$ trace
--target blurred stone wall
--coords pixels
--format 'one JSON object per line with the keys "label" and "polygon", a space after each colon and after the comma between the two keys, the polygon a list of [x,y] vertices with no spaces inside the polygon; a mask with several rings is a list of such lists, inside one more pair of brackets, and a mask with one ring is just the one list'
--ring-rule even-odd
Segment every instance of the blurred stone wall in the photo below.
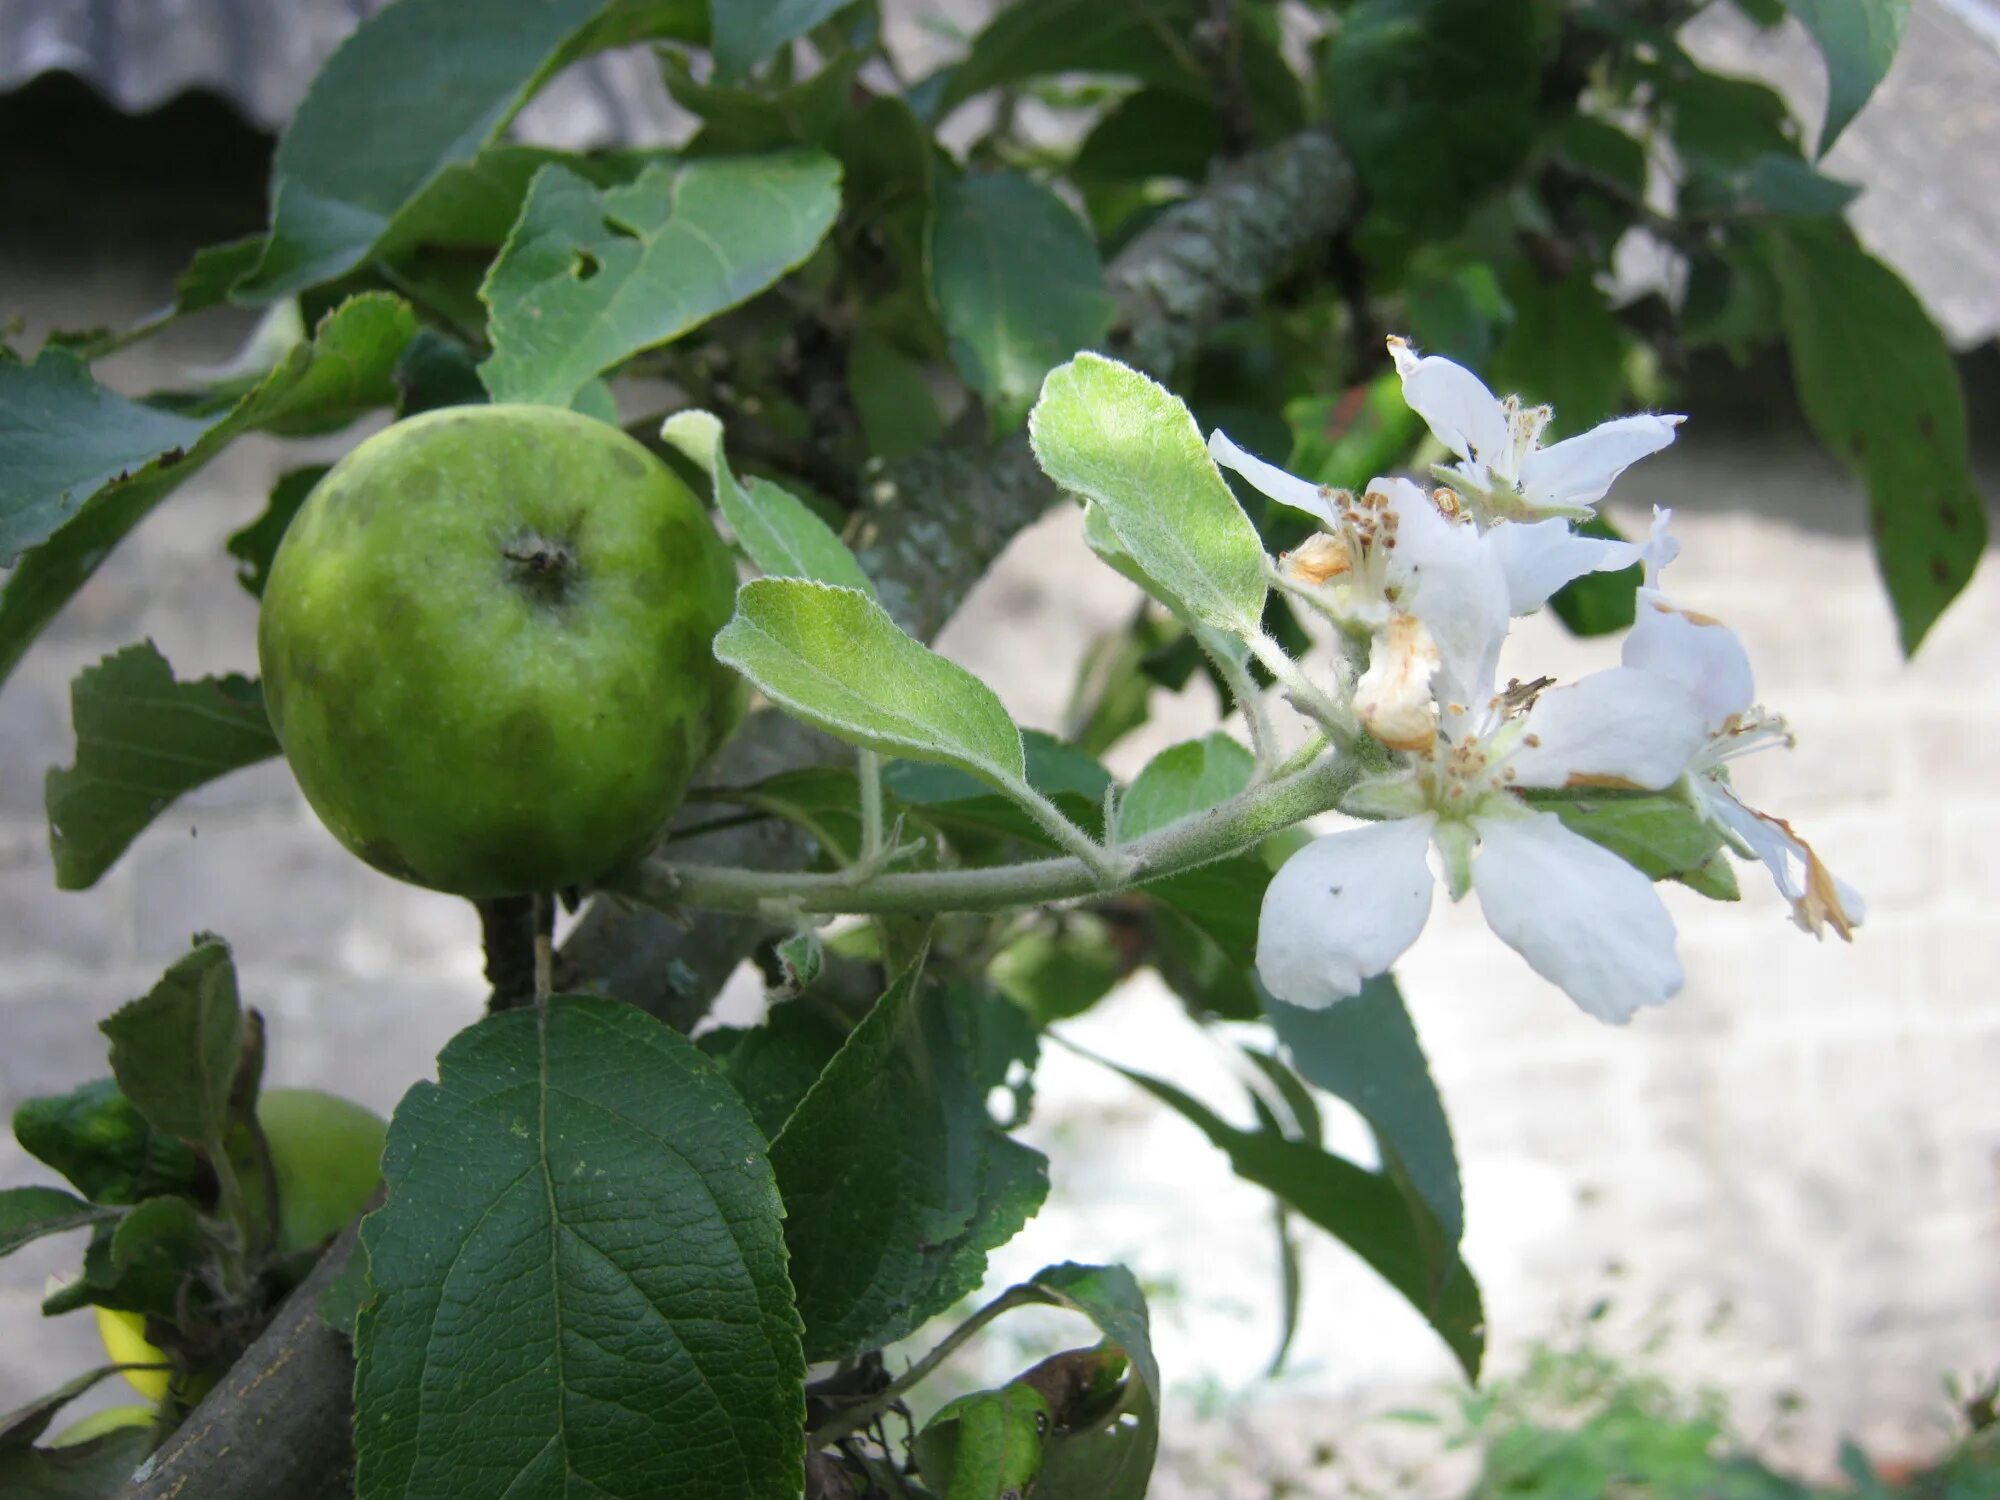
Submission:
{"label": "blurred stone wall", "polygon": [[[1473,903],[1440,913],[1401,972],[1452,1116],[1466,1172],[1469,1261],[1485,1285],[1497,1368],[1611,1300],[1599,1336],[1624,1349],[1655,1339],[1670,1371],[1728,1387],[1750,1432],[1823,1469],[1841,1432],[1884,1452],[1920,1452],[1938,1441],[1939,1375],[2000,1365],[2000,777],[2000,572],[1989,562],[1913,663],[1900,661],[1850,481],[1789,423],[1751,409],[1705,410],[1698,391],[1680,444],[1621,483],[1611,512],[1635,525],[1654,502],[1683,516],[1675,594],[1738,627],[1752,651],[1765,701],[1792,717],[1801,748],[1746,764],[1742,783],[1789,817],[1869,899],[1869,920],[1852,949],[1797,934],[1771,889],[1746,869],[1742,905],[1725,908],[1670,890],[1689,980],[1681,998],[1619,1031],[1585,1019],[1486,932]],[[41,811],[42,772],[70,758],[67,683],[101,654],[150,636],[183,674],[253,668],[254,602],[235,585],[222,539],[257,514],[278,472],[344,450],[348,439],[284,445],[256,438],[230,449],[119,549],[0,694],[0,1108],[103,1072],[96,1022],[146,987],[201,928],[235,943],[246,995],[272,1026],[271,1082],[332,1087],[386,1111],[482,1002],[476,921],[463,903],[399,886],[348,859],[314,823],[280,764],[244,772],[169,810],[93,892],[53,890]],[[1341,1493],[1356,1455],[1383,1433],[1358,1417],[1446,1391],[1447,1360],[1413,1315],[1337,1246],[1307,1238],[1305,1323],[1287,1376],[1259,1380],[1278,1325],[1269,1211],[1189,1128],[1071,1056],[1045,1058],[1034,1138],[1054,1159],[1055,1196],[1045,1214],[995,1260],[996,1279],[1063,1258],[1128,1260],[1154,1292],[1163,1364],[1175,1386],[1171,1494]],[[24,198],[0,244],[0,312],[24,312],[30,348],[47,328],[127,323],[161,303],[192,245],[247,228],[257,214],[220,185],[168,202],[107,188],[79,220],[52,218],[63,183]],[[1011,549],[946,638],[946,648],[992,681],[1025,723],[1054,727],[1085,644],[1130,609],[1130,590],[1086,555],[1072,514],[1057,514]],[[36,1317],[44,1277],[75,1260],[75,1243],[41,1244],[0,1263],[0,1410],[93,1362],[89,1322]],[[1079,1041],[1235,1104],[1222,1055],[1143,980],[1074,1027]],[[244,328],[223,318],[140,347],[104,367],[121,388],[148,389],[229,354]],[[1538,618],[1520,630],[1514,664],[1571,678],[1614,657]],[[1128,774],[1152,748],[1207,727],[1213,703],[1195,688],[1114,757]],[[9,1139],[0,1143],[0,1184],[37,1178]],[[1358,1125],[1338,1120],[1341,1144],[1363,1149]],[[1972,424],[1993,427],[1990,386]]]}

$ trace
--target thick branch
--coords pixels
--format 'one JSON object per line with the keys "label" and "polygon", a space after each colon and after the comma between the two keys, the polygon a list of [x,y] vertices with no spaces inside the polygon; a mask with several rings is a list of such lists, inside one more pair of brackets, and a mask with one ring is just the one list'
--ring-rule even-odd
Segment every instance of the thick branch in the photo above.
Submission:
{"label": "thick branch", "polygon": [[[1121,310],[1111,350],[1156,375],[1171,373],[1220,319],[1250,303],[1301,256],[1340,230],[1355,207],[1351,171],[1330,138],[1311,131],[1231,168],[1195,198],[1168,213],[1121,254],[1108,273]],[[332,1278],[324,1264],[127,1492],[127,1500],[266,1500],[342,1500],[350,1494],[347,1445],[352,1364],[343,1341],[318,1322],[314,1289]],[[870,515],[859,550],[891,613],[924,639],[935,635],[1000,551],[1056,499],[1019,435],[986,453],[938,449],[902,462],[879,475],[882,506]],[[686,925],[600,896],[563,949],[556,983],[622,997],[685,1029],[703,1014],[720,984],[768,928],[753,916],[707,912]],[[741,782],[825,756],[828,746],[780,715],[765,712],[728,747],[728,775]],[[674,853],[718,864],[795,869],[803,855],[799,835],[777,825],[751,825],[675,846]]]}

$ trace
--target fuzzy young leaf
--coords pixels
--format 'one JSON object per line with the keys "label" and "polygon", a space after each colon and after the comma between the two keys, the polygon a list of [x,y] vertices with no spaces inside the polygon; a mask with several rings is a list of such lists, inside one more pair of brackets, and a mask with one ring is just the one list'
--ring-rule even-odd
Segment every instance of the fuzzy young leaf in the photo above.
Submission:
{"label": "fuzzy young leaf", "polygon": [[996,172],[939,183],[929,251],[930,288],[960,373],[988,405],[996,432],[1018,425],[1049,370],[1068,355],[1099,342],[1114,314],[1095,244],[1072,210],[1048,189],[1016,174]]}
{"label": "fuzzy young leaf", "polygon": [[89,1082],[66,1094],[28,1099],[16,1108],[13,1120],[14,1135],[24,1150],[62,1174],[90,1201],[103,1204],[130,1205],[161,1194],[195,1195],[199,1167],[195,1155],[184,1142],[153,1127],[110,1078]]}
{"label": "fuzzy young leaf", "polygon": [[146,826],[175,798],[221,776],[279,753],[256,682],[237,675],[180,682],[151,642],[123,649],[81,674],[72,685],[72,712],[77,739],[76,764],[48,772],[45,798],[57,887],[71,891],[92,886]]}
{"label": "fuzzy young leaf", "polygon": [[803,1369],[780,1229],[783,1214],[762,1137],[734,1091],[695,1046],[635,1008],[599,998],[575,996],[492,1016],[461,1033],[439,1056],[439,1082],[417,1084],[396,1111],[383,1164],[389,1197],[362,1230],[376,1299],[360,1312],[357,1333],[356,1426],[359,1500],[503,1492],[523,1500],[573,1495],[778,1500],[802,1491]]}
{"label": "fuzzy young leaf", "polygon": [[258,265],[234,287],[237,299],[266,301],[339,277],[361,262],[387,233],[398,211],[451,165],[469,160],[497,136],[538,87],[565,63],[595,49],[654,37],[697,36],[704,7],[695,1],[664,5],[657,0],[399,0],[364,20],[327,62],[291,120],[272,163],[272,228]]}
{"label": "fuzzy young leaf", "polygon": [[189,954],[171,966],[146,996],[126,1004],[99,1026],[110,1040],[110,1063],[120,1089],[158,1130],[189,1140],[219,1143],[226,1137],[233,1093],[245,1046],[245,1027],[230,950],[220,939],[204,935]]}
{"label": "fuzzy young leaf", "polygon": [[1246,637],[1259,630],[1266,596],[1263,543],[1208,453],[1199,429],[1184,403],[1139,371],[1087,352],[1050,372],[1029,421],[1031,442],[1041,467],[1057,485],[1093,503],[1132,562],[1194,618],[1225,633]]}
{"label": "fuzzy young leaf", "polygon": [[985,1090],[975,1075],[962,1013],[946,992],[922,984],[921,956],[888,989],[790,1115],[771,1150],[787,1212],[786,1235],[809,1359],[839,1359],[903,1336],[977,1286],[989,1251],[1008,1241],[1039,1208],[1047,1190],[1046,1160],[998,1130],[986,1110]]}
{"label": "fuzzy young leaf", "polygon": [[1861,249],[1843,223],[1798,220],[1770,236],[1795,384],[1806,415],[1823,443],[1863,478],[1867,488],[1878,563],[1898,618],[1905,653],[1914,651],[1931,625],[1969,580],[1982,555],[1987,533],[1986,511],[1970,470],[1963,394],[1949,347],[1913,292],[1896,273]]}
{"label": "fuzzy young leaf", "polygon": [[758,156],[708,159],[651,166],[631,183],[603,189],[561,166],[548,166],[538,174],[519,218],[480,292],[491,311],[492,354],[480,368],[493,399],[568,406],[589,380],[640,351],[668,341],[762,290],[808,258],[839,211],[839,166],[821,151],[801,150]]}
{"label": "fuzzy young leaf", "polygon": [[662,427],[661,437],[711,476],[714,500],[744,553],[766,576],[799,578],[856,589],[873,598],[875,589],[853,554],[828,525],[799,499],[769,481],[754,477],[747,488],[737,480],[726,459],[722,422],[707,411],[689,410],[670,417]]}
{"label": "fuzzy young leaf", "polygon": [[[0,591],[0,680],[4,680],[35,637],[93,573],[116,544],[182,481],[246,430],[323,430],[395,401],[393,369],[417,327],[409,304],[388,294],[367,293],[345,301],[321,321],[311,341],[294,346],[271,372],[223,414],[201,423],[191,441],[178,440],[101,485],[55,533],[23,556]],[[52,349],[30,366],[0,365],[0,402],[27,401],[33,422],[65,424],[65,443],[99,452],[124,442],[118,431],[129,418],[128,405],[100,401],[101,387],[75,374],[71,357]],[[18,432],[0,425],[0,475],[12,471]]]}
{"label": "fuzzy young leaf", "polygon": [[1827,111],[1816,154],[1824,156],[1886,75],[1900,45],[1908,19],[1911,0],[1786,0],[1786,4],[1811,34],[1825,62],[1829,88]]}
{"label": "fuzzy young leaf", "polygon": [[0,1190],[0,1256],[4,1256],[41,1237],[101,1223],[118,1217],[119,1210],[91,1204],[63,1190],[41,1186],[25,1186]]}
{"label": "fuzzy young leaf", "polygon": [[997,696],[971,673],[929,650],[900,629],[880,605],[859,591],[784,577],[751,581],[739,591],[736,613],[715,639],[715,654],[791,714],[845,741],[884,753],[952,765],[1004,790],[1022,783],[1026,768],[1020,733]]}
{"label": "fuzzy young leaf", "polygon": [[1447,1244],[1457,1245],[1463,1234],[1463,1207],[1458,1166],[1449,1123],[1423,1051],[1393,977],[1384,975],[1370,979],[1359,995],[1323,1010],[1309,1010],[1268,999],[1265,1010],[1299,1073],[1312,1084],[1350,1103],[1376,1136],[1384,1164],[1417,1206],[1435,1218]]}

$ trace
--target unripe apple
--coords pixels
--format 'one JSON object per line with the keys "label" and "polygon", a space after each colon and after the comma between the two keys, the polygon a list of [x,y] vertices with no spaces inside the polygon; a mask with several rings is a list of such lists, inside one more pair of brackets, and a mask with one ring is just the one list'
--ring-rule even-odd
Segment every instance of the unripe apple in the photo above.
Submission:
{"label": "unripe apple", "polygon": [[293,520],[275,556],[263,597],[258,651],[270,721],[310,804],[345,846],[382,871],[422,885],[478,898],[546,891],[590,881],[634,859],[654,842],[697,767],[736,727],[746,690],[712,655],[712,638],[733,610],[735,566],[699,502],[657,458],[617,428],[567,409],[503,404],[440,409],[394,425],[360,444],[323,478]]}

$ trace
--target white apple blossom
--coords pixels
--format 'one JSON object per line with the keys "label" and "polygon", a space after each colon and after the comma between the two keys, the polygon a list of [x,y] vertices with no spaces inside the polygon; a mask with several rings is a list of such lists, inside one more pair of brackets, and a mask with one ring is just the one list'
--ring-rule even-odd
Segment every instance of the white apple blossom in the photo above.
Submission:
{"label": "white apple blossom", "polygon": [[1754,679],[1746,651],[1734,632],[1713,618],[1681,607],[1659,590],[1661,572],[1679,551],[1670,531],[1671,511],[1656,509],[1651,535],[1644,548],[1645,581],[1638,593],[1635,623],[1623,645],[1624,664],[1678,681],[1695,696],[1707,736],[1689,769],[1685,784],[1698,809],[1725,833],[1738,854],[1763,861],[1792,910],[1796,925],[1820,938],[1829,927],[1848,942],[1866,914],[1862,897],[1833,874],[1787,821],[1745,805],[1730,785],[1727,763],[1747,753],[1794,742],[1785,720],[1756,706]]}
{"label": "white apple blossom", "polygon": [[1517,396],[1498,399],[1476,374],[1441,356],[1421,357],[1400,337],[1387,340],[1407,403],[1459,460],[1435,471],[1464,500],[1482,525],[1503,521],[1536,521],[1551,517],[1587,519],[1614,481],[1632,462],[1670,445],[1682,416],[1639,414],[1612,419],[1589,431],[1543,448],[1539,438],[1554,414],[1548,406],[1524,407]]}
{"label": "white apple blossom", "polygon": [[[1612,668],[1553,691],[1516,684],[1496,693],[1490,684],[1505,615],[1491,639],[1465,655],[1480,673],[1476,693],[1442,661],[1433,669],[1440,713],[1432,743],[1393,772],[1358,785],[1342,807],[1382,821],[1320,838],[1282,866],[1267,889],[1260,919],[1257,965],[1262,982],[1279,1000],[1319,1008],[1355,994],[1369,976],[1385,971],[1414,941],[1428,917],[1433,885],[1428,849],[1435,843],[1453,900],[1473,888],[1494,931],[1590,1014],[1617,1023],[1677,992],[1682,982],[1671,920],[1645,874],[1521,799],[1525,790],[1585,786],[1661,789],[1678,782],[1708,734],[1693,694],[1680,682],[1628,666]],[[1461,602],[1445,594],[1417,615],[1438,639],[1473,633],[1453,617]]]}

